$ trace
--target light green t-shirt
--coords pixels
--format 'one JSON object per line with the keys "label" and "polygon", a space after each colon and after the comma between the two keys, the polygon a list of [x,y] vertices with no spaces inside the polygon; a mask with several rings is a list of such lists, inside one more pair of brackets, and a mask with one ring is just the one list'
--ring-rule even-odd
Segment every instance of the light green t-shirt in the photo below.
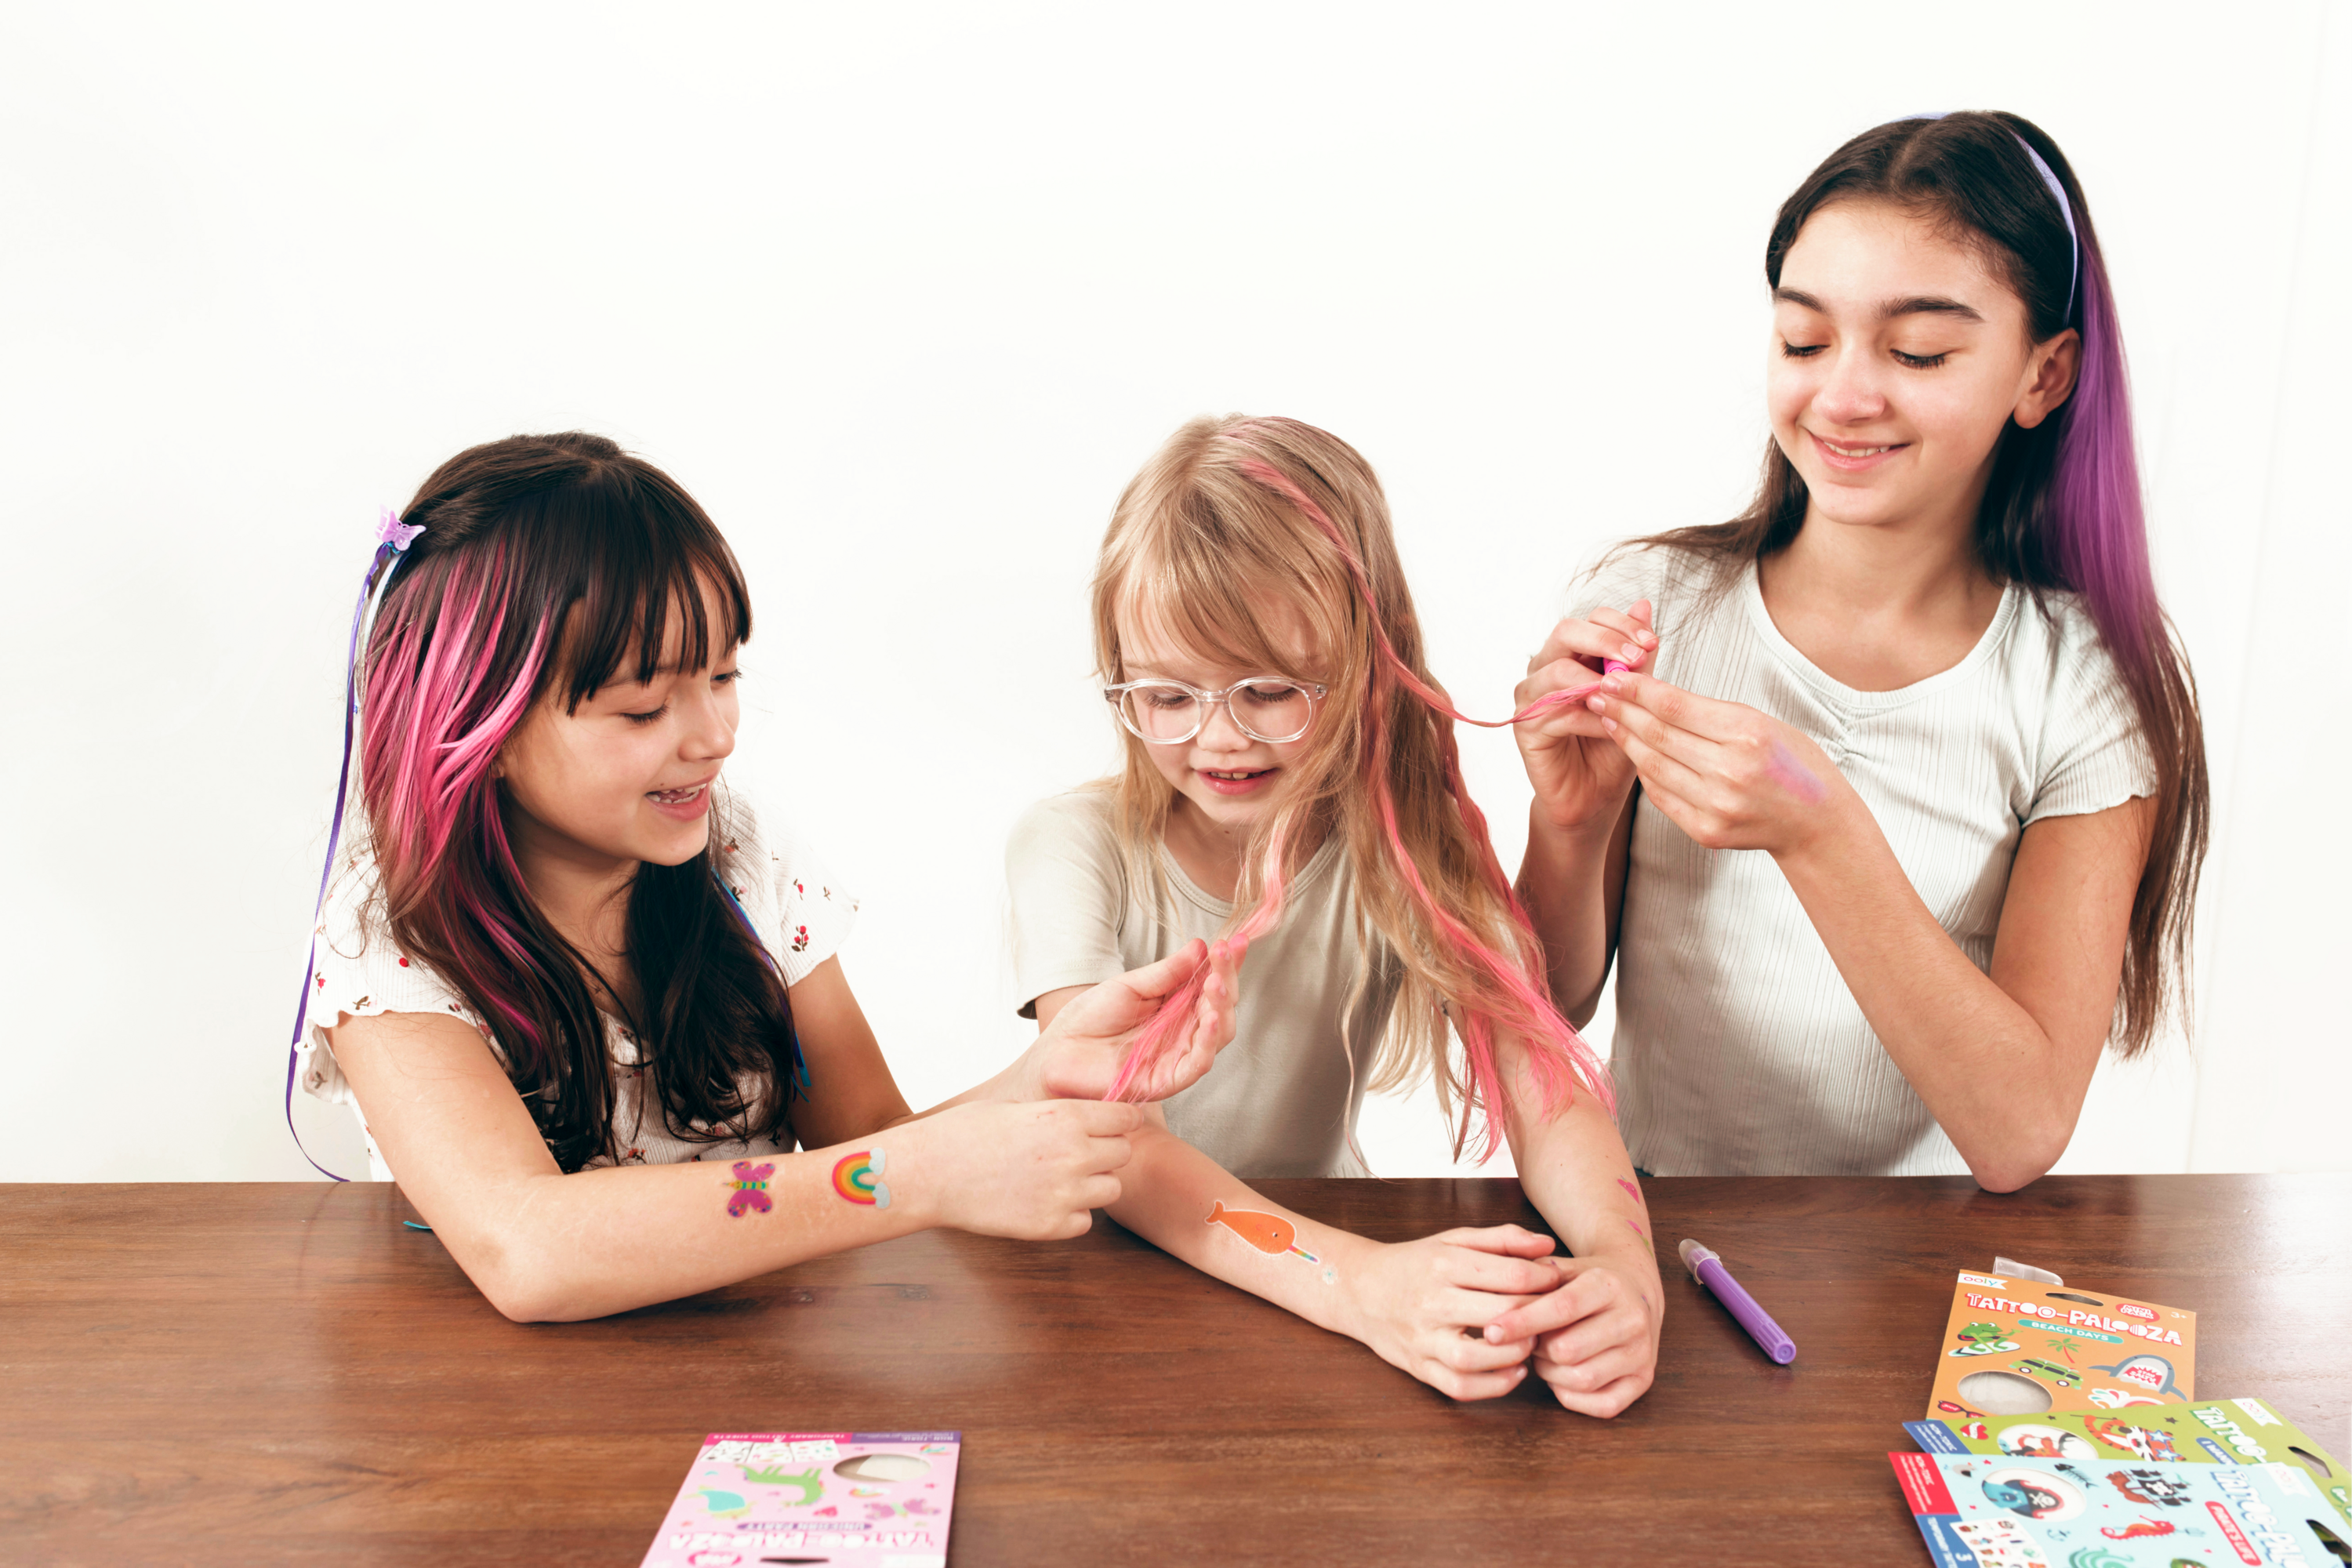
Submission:
{"label": "light green t-shirt", "polygon": [[[1367,1174],[1348,1147],[1370,1068],[1399,989],[1400,969],[1376,933],[1370,954],[1356,937],[1350,867],[1339,840],[1323,844],[1294,882],[1282,926],[1252,942],[1242,976],[1236,1035],[1205,1079],[1163,1103],[1171,1131],[1243,1178]],[[1227,932],[1234,905],[1200,890],[1162,848],[1159,855],[1168,887],[1155,910],[1153,889],[1132,888],[1113,829],[1115,800],[1107,789],[1082,789],[1042,801],[1024,813],[1007,845],[1013,967],[1022,1015],[1032,1017],[1035,998],[1060,988],[1097,984],[1166,957],[1195,937],[1213,941]]]}

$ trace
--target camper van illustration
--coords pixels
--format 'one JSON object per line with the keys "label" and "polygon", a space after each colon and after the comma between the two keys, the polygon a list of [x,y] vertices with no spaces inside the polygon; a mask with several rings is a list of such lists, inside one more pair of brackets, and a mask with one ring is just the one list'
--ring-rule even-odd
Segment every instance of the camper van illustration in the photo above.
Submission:
{"label": "camper van illustration", "polygon": [[2027,1358],[2012,1363],[2011,1369],[2048,1380],[2061,1387],[2069,1388],[2079,1386],[2081,1380],[2080,1373],[2072,1369],[2044,1360]]}

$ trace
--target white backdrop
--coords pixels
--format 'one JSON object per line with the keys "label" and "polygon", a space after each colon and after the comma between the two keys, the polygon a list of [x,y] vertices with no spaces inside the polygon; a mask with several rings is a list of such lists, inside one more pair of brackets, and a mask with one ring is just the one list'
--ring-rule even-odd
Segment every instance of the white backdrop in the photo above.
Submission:
{"label": "white backdrop", "polygon": [[[2172,8],[2032,4],[1872,9],[1865,27],[1761,9],[1299,6],[11,6],[0,19],[0,444],[5,444],[5,916],[0,1180],[302,1177],[277,1102],[335,760],[341,638],[374,517],[458,447],[522,429],[604,430],[672,470],[716,515],[747,564],[759,609],[740,770],[805,822],[865,903],[845,962],[912,1100],[950,1092],[1016,1048],[1002,925],[1003,834],[1026,802],[1103,770],[1114,747],[1088,679],[1083,581],[1121,483],[1172,426],[1199,411],[1288,413],[1356,442],[1387,480],[1439,674],[1472,710],[1498,714],[1570,570],[1606,538],[1729,515],[1744,500],[1761,447],[1762,242],[1776,203],[1845,135],[1906,111],[2005,106],[2049,128],[2076,163],[2111,258],[2133,360],[2162,581],[2204,689],[2219,809],[2200,931],[2197,1038],[2100,1079],[2064,1170],[2342,1169],[2352,1077],[2333,978],[2346,943],[2344,612],[2345,257],[2352,254],[2352,6],[2339,0]],[[1365,1141],[1385,1174],[1447,1167],[1432,1107],[1376,1104]],[[1466,736],[1472,781],[1516,862],[1527,792],[1507,737]],[[301,1118],[330,1163],[355,1169],[354,1138],[307,1105]],[[942,672],[996,694],[980,712],[925,701]]]}

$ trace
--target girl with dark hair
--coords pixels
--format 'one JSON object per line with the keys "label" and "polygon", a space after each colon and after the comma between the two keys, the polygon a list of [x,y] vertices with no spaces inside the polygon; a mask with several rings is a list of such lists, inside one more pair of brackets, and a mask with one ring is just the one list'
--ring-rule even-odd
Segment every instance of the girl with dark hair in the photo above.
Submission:
{"label": "girl with dark hair", "polygon": [[363,592],[382,595],[353,691],[362,718],[359,826],[331,864],[296,1041],[306,1089],[359,1109],[378,1178],[397,1173],[407,1196],[492,1303],[518,1321],[589,1318],[719,1286],[822,1254],[938,1225],[1030,1238],[1076,1236],[1118,1194],[1138,1110],[1103,1100],[1137,1030],[1180,988],[1190,1006],[1145,1093],[1171,1094],[1198,1078],[1231,1035],[1235,952],[1196,944],[1097,990],[1003,1073],[919,1119],[908,1111],[835,955],[855,906],[797,838],[720,789],[737,723],[737,651],[751,632],[751,603],[736,560],[705,512],[666,474],[599,437],[518,437],[469,449],[441,466],[386,533]]}
{"label": "girl with dark hair", "polygon": [[1613,959],[1618,968],[1614,1057],[1625,1134],[1637,1164],[1661,1174],[1971,1173],[1989,1190],[2015,1190],[2046,1173],[2066,1149],[2103,1047],[2137,1055],[2183,994],[2192,901],[2207,836],[2208,786],[2195,688],[2153,586],[2114,294],[2081,186],[2052,139],[2012,114],[1958,113],[1880,125],[1837,150],[1782,205],[1764,258],[1774,315],[1767,391],[1772,434],[1758,500],[1738,520],[1641,539],[1605,556],[1531,664],[1521,702],[1604,677],[1602,691],[1518,727],[1536,799],[1519,886],[1546,944],[1555,998],[1574,1021],[1589,1018]]}

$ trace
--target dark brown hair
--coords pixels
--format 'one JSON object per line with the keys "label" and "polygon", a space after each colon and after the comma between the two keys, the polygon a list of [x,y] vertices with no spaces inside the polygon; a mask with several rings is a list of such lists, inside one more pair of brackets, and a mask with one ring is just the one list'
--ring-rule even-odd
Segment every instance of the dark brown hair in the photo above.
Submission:
{"label": "dark brown hair", "polygon": [[[653,679],[672,615],[682,619],[681,666],[698,669],[751,635],[751,609],[740,570],[709,518],[669,476],[599,436],[520,436],[472,447],[444,463],[421,487],[403,520],[423,526],[387,589],[366,652],[361,786],[387,921],[396,942],[467,995],[503,1053],[509,1074],[563,1170],[611,1152],[615,1089],[588,961],[541,913],[508,845],[492,764],[503,742],[538,700],[576,705],[621,670]],[[800,1059],[782,977],[713,870],[713,852],[726,842],[725,803],[715,796],[709,845],[681,866],[639,865],[629,890],[625,941],[645,1016],[627,1019],[639,1043],[646,1113],[659,1110],[675,1136],[701,1142],[761,1135],[784,1141]],[[718,600],[719,625],[706,613],[705,590]]]}
{"label": "dark brown hair", "polygon": [[[2194,900],[2209,834],[2210,786],[2196,685],[2172,625],[2158,601],[2148,554],[2120,333],[2104,259],[2080,185],[2056,143],[2030,121],[2008,113],[1968,112],[1885,123],[1852,139],[1816,168],[1780,207],[1765,252],[1766,279],[1777,289],[1785,258],[1811,215],[1838,201],[1883,202],[1927,217],[1981,252],[2023,302],[2035,342],[2074,327],[2082,337],[2081,370],[2072,396],[2053,416],[2030,429],[2011,425],[2000,437],[1973,535],[1980,562],[1995,581],[2078,595],[2129,694],[2158,777],[2150,842],[2133,904],[2112,1039],[2119,1056],[2139,1055],[2170,1009],[2189,1017],[2188,972]],[[1810,497],[1802,479],[1775,440],[1767,444],[1759,491],[1745,513],[1726,523],[1671,531],[1635,543],[1671,546],[1724,563],[1762,560],[1788,547],[1804,524]],[[2063,186],[2074,227],[2036,166],[2036,157]]]}

